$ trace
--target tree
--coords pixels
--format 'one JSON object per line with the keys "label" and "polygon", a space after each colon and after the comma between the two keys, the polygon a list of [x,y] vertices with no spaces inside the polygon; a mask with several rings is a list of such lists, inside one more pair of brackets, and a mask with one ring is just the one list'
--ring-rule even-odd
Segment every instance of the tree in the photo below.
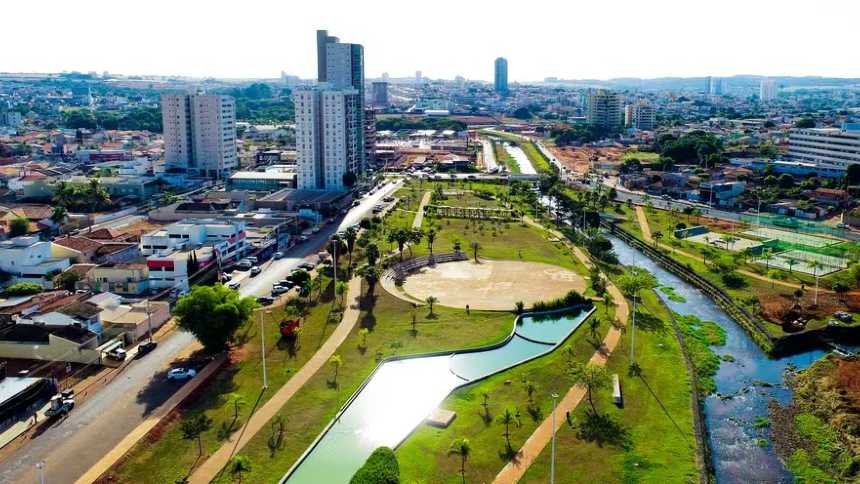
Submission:
{"label": "tree", "polygon": [[227,395],[227,405],[232,407],[233,413],[232,421],[229,428],[232,432],[233,427],[238,420],[239,416],[239,412],[241,408],[248,404],[247,402],[241,394],[234,392]]}
{"label": "tree", "polygon": [[765,250],[762,254],[761,259],[765,261],[766,265],[766,270],[769,270],[769,265],[770,261],[774,259],[774,257],[773,253],[769,250]]}
{"label": "tree", "polygon": [[655,231],[652,236],[654,240],[654,245],[656,249],[659,245],[659,241],[663,238],[663,233],[660,231]]}
{"label": "tree", "polygon": [[657,287],[658,283],[654,275],[647,270],[637,267],[630,267],[626,273],[619,277],[618,281],[618,285],[622,292],[628,297],[630,297],[633,303],[632,314],[632,327],[630,339],[631,362],[635,362],[634,353],[635,324],[636,318],[636,303],[639,291],[653,289]]}
{"label": "tree", "polygon": [[77,282],[81,280],[81,276],[78,272],[72,271],[65,271],[55,277],[54,281],[55,287],[61,288],[71,292],[75,292]]}
{"label": "tree", "polygon": [[520,300],[515,303],[515,313],[519,315],[523,313],[524,311],[525,305],[524,307],[524,302]]}
{"label": "tree", "polygon": [[60,225],[68,218],[68,213],[65,207],[61,206],[55,206],[52,211],[50,219],[56,224]]}
{"label": "tree", "polygon": [[477,264],[478,261],[478,254],[481,247],[480,243],[476,241],[472,241],[474,242],[471,242],[470,246],[473,252],[474,259]]}
{"label": "tree", "polygon": [[436,233],[435,229],[430,228],[432,229],[429,229],[426,235],[428,248],[430,255],[433,255],[433,245],[436,237]]}
{"label": "tree", "polygon": [[230,461],[229,467],[231,475],[237,477],[239,483],[241,484],[242,480],[242,473],[251,471],[251,463],[250,459],[246,456],[241,454],[236,454]]}
{"label": "tree", "polygon": [[816,285],[814,296],[814,304],[816,307],[818,302],[819,286],[819,275],[818,270],[822,268],[823,264],[819,261],[814,259],[807,262],[807,266],[813,269]]}
{"label": "tree", "polygon": [[489,394],[486,392],[482,392],[481,397],[482,395],[482,401],[481,406],[483,407],[484,413],[484,418],[488,423],[490,420],[490,415],[488,407],[489,403],[488,403],[490,398]]}
{"label": "tree", "polygon": [[727,235],[724,239],[724,240],[726,244],[727,250],[731,250],[735,243],[741,240],[737,237],[731,235]]}
{"label": "tree", "polygon": [[238,292],[231,290],[220,284],[212,286],[194,286],[189,294],[179,299],[173,313],[177,317],[179,327],[194,334],[207,351],[214,352],[223,350],[227,344],[233,342],[236,331],[250,318],[253,310],[256,306],[256,302],[250,297],[240,297]]}
{"label": "tree", "polygon": [[212,424],[212,419],[202,413],[196,413],[184,419],[181,424],[180,429],[185,440],[192,440],[196,439],[198,444],[198,459],[203,455],[202,434],[210,429]]}
{"label": "tree", "polygon": [[459,253],[461,250],[461,243],[459,239],[455,239],[452,246],[455,253]]}
{"label": "tree", "polygon": [[388,234],[388,243],[397,243],[401,262],[403,259],[403,252],[406,245],[412,238],[412,234],[410,230],[399,228],[392,231]]}
{"label": "tree", "polygon": [[513,425],[520,427],[519,412],[512,412],[509,408],[505,408],[502,414],[498,417],[498,421],[505,426],[505,430],[503,436],[505,437],[506,449],[510,451],[512,448],[510,440],[510,426]]}
{"label": "tree", "polygon": [[17,217],[9,222],[9,237],[12,238],[25,235],[29,233],[30,222],[27,218],[21,217]]}
{"label": "tree", "polygon": [[370,456],[361,468],[355,473],[350,481],[350,484],[400,484],[399,467],[395,453],[389,447],[378,447]]}
{"label": "tree", "polygon": [[353,227],[348,227],[343,234],[343,238],[346,244],[348,255],[348,267],[351,272],[353,253],[358,234],[357,230]]}
{"label": "tree", "polygon": [[368,265],[361,268],[360,274],[368,286],[367,291],[368,296],[373,295],[375,287],[381,276],[381,273],[378,267],[372,265]]}
{"label": "tree", "polygon": [[341,306],[344,304],[344,299],[348,289],[348,283],[345,281],[338,281],[335,287],[335,292],[339,299]]}
{"label": "tree", "polygon": [[837,282],[833,287],[834,292],[839,295],[840,300],[844,303],[845,301],[845,295],[849,290],[849,286],[842,282]]}
{"label": "tree", "polygon": [[589,321],[589,333],[595,342],[599,344],[599,329],[602,322],[598,316],[592,316]]}
{"label": "tree", "polygon": [[367,328],[361,328],[358,333],[358,334],[361,339],[361,341],[359,347],[363,349],[367,349],[367,340],[369,333],[369,329]]}
{"label": "tree", "polygon": [[365,255],[367,258],[369,266],[375,266],[380,256],[380,252],[378,246],[374,243],[370,243],[365,249]]}
{"label": "tree", "polygon": [[348,171],[343,174],[342,180],[343,185],[350,189],[354,186],[357,181],[357,175],[352,171]]}
{"label": "tree", "polygon": [[816,124],[815,120],[810,118],[801,118],[795,122],[794,127],[803,129],[814,128]]}
{"label": "tree", "polygon": [[789,272],[793,272],[793,266],[800,262],[797,258],[791,257],[786,257],[785,260],[789,267]]}
{"label": "tree", "polygon": [[37,294],[43,291],[43,287],[40,285],[35,283],[25,282],[19,282],[6,287],[6,294],[10,296],[19,296]]}
{"label": "tree", "polygon": [[425,301],[429,306],[430,316],[434,316],[434,304],[438,302],[438,298],[435,298],[437,297],[431,295],[427,297]]}
{"label": "tree", "polygon": [[527,394],[527,399],[529,406],[533,405],[533,395],[537,389],[535,384],[529,380],[524,381],[524,388]]}
{"label": "tree", "polygon": [[465,468],[466,462],[471,452],[471,447],[468,439],[464,438],[460,438],[454,441],[453,441],[448,450],[448,455],[458,455],[461,459],[461,469],[460,471],[463,482],[465,482]]}
{"label": "tree", "polygon": [[337,386],[337,380],[340,368],[343,364],[343,360],[340,355],[334,354],[328,360],[329,364],[333,369],[333,377],[331,382],[335,386]]}
{"label": "tree", "polygon": [[593,399],[593,393],[601,389],[608,387],[610,379],[608,371],[604,367],[595,365],[590,363],[586,365],[578,362],[574,362],[569,369],[569,374],[575,384],[585,387],[589,403],[594,414],[597,415],[597,411]]}

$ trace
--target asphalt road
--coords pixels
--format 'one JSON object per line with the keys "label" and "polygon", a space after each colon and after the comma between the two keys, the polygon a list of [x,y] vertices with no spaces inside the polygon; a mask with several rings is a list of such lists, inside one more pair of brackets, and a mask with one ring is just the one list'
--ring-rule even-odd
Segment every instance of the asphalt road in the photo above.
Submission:
{"label": "asphalt road", "polygon": [[[166,381],[165,375],[171,364],[195,339],[190,333],[175,331],[162,340],[153,352],[127,366],[117,378],[95,394],[78,405],[67,418],[56,422],[0,463],[0,483],[28,483],[39,482],[35,467],[38,462],[44,461],[46,481],[52,483],[72,483],[92,466],[179,388],[183,383]],[[243,295],[252,296],[268,295],[274,283],[284,278],[309,256],[315,255],[325,241],[336,231],[357,223],[372,212],[373,206],[395,190],[400,184],[389,183],[372,195],[362,199],[360,205],[352,209],[337,223],[329,224],[308,240],[292,248],[283,259],[270,261],[260,267],[264,270],[253,279],[244,275],[240,291]]]}

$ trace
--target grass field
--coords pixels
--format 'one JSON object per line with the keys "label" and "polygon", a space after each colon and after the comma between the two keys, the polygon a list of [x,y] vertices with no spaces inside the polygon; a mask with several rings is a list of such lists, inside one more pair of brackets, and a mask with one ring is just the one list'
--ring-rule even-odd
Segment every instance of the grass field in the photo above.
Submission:
{"label": "grass field", "polygon": [[260,389],[262,376],[259,325],[257,315],[240,330],[244,344],[231,355],[232,363],[204,388],[200,395],[182,408],[179,416],[154,433],[158,438],[148,437],[136,445],[123,460],[113,476],[119,482],[137,483],[148,482],[155,483],[174,482],[188,473],[198,456],[197,441],[183,439],[180,426],[183,419],[202,412],[212,420],[211,429],[203,433],[204,456],[218,449],[224,442],[225,433],[222,429],[233,421],[234,399],[238,396],[241,400],[238,419],[233,424],[234,430],[240,427],[247,419],[255,405],[260,406],[300,368],[327,338],[334,326],[327,322],[333,296],[331,285],[303,322],[303,331],[299,346],[293,347],[283,344],[277,323],[284,316],[283,307],[269,309],[272,313],[263,317],[266,322],[267,364],[269,385],[271,390],[261,395]]}
{"label": "grass field", "polygon": [[[472,311],[467,315],[464,310],[436,306],[434,310],[438,317],[428,320],[426,309],[417,311],[417,336],[411,333],[411,305],[386,293],[381,287],[376,287],[373,307],[365,298],[359,323],[337,352],[343,359],[337,388],[333,389],[328,382],[332,376],[331,368],[323,368],[287,403],[280,413],[284,420],[287,438],[282,448],[273,452],[268,445],[269,433],[262,432],[254,437],[242,451],[252,461],[252,471],[244,476],[245,482],[275,482],[280,479],[323,429],[339,409],[372,371],[380,359],[391,356],[481,346],[503,339],[511,330],[514,317],[512,313]],[[365,350],[360,349],[361,336],[358,331],[363,327],[370,329]],[[231,482],[229,476],[225,474],[216,482]]]}
{"label": "grass field", "polygon": [[[636,360],[642,368],[642,378],[628,376],[627,370],[629,363],[628,333],[624,334],[621,344],[609,360],[608,370],[620,376],[624,402],[623,409],[612,404],[610,391],[606,390],[596,396],[598,411],[608,414],[619,427],[618,444],[585,441],[577,436],[577,429],[565,423],[557,434],[556,482],[615,482],[636,483],[664,482],[669,483],[694,482],[698,480],[695,458],[695,441],[692,410],[690,403],[691,383],[679,345],[670,326],[668,313],[652,291],[643,295],[644,307],[637,317]],[[548,482],[551,450],[548,446],[527,472],[521,482]],[[575,424],[583,421],[587,404],[582,403],[571,417]]]}

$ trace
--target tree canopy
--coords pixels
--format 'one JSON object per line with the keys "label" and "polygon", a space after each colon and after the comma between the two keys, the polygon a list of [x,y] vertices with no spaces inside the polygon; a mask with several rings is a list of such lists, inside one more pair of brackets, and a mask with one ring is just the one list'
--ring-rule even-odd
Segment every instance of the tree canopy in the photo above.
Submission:
{"label": "tree canopy", "polygon": [[701,131],[694,131],[677,137],[670,135],[662,136],[657,142],[656,151],[678,163],[696,163],[702,165],[712,165],[722,155],[723,147],[722,141],[712,134]]}
{"label": "tree canopy", "polygon": [[256,306],[256,302],[250,297],[240,297],[239,293],[220,284],[212,286],[194,286],[189,294],[179,299],[174,310],[174,315],[178,318],[179,326],[183,329],[192,332],[208,351],[216,352],[224,349],[228,343],[233,342],[236,331],[250,318],[253,310]]}
{"label": "tree canopy", "polygon": [[401,130],[424,130],[428,129],[439,130],[447,130],[462,131],[466,129],[466,124],[462,122],[446,117],[393,117],[391,118],[381,118],[376,121],[376,126],[378,130],[390,130],[394,131]]}
{"label": "tree canopy", "polygon": [[559,127],[553,128],[550,132],[550,136],[555,138],[555,143],[562,146],[577,143],[587,143],[600,140],[606,137],[610,133],[607,129],[599,126],[591,125],[584,125],[578,124],[567,127]]}
{"label": "tree canopy", "polygon": [[370,456],[362,467],[355,473],[350,481],[350,484],[396,484],[400,482],[399,467],[396,457],[392,449],[385,447],[378,447]]}

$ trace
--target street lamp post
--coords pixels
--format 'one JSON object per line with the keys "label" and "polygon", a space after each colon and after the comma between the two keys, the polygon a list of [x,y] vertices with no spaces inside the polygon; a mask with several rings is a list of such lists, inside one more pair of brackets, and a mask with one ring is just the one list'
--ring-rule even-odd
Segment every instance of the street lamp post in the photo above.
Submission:
{"label": "street lamp post", "polygon": [[[267,374],[266,359],[265,333],[265,329],[263,321],[263,311],[259,311],[260,317],[261,346],[262,362],[263,388],[265,391],[268,387]],[[265,311],[265,315],[270,315],[272,311]]]}
{"label": "street lamp post", "polygon": [[551,396],[553,400],[552,421],[552,433],[551,456],[550,484],[554,484],[555,470],[555,459],[556,423],[556,415],[557,401],[559,396],[557,393],[553,393]]}
{"label": "street lamp post", "polygon": [[37,470],[38,474],[38,484],[46,484],[45,474],[44,469],[45,465],[45,461],[43,460],[36,463],[35,466]]}

